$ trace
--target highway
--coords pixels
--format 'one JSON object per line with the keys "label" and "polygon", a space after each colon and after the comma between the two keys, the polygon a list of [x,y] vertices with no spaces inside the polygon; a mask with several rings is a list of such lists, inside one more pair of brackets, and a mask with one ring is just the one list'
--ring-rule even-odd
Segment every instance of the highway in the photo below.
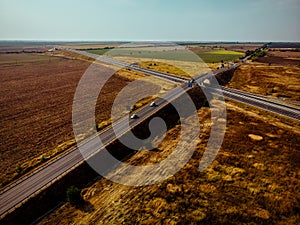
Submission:
{"label": "highway", "polygon": [[[20,204],[61,176],[67,173],[85,161],[77,147],[47,164],[43,167],[25,177],[2,191],[0,197],[0,218]],[[211,89],[211,93],[218,95],[223,95],[227,98],[267,110],[294,119],[299,120],[300,108],[284,105],[264,98],[260,96],[224,87],[220,90],[212,87],[201,85],[202,88]],[[142,68],[115,60],[84,52],[73,50],[73,52],[95,58],[104,62],[132,69],[150,75],[175,82],[183,83],[183,85],[174,89],[162,97],[168,101],[172,101],[182,95],[183,92],[189,88],[187,84],[189,80],[185,78],[181,78],[174,75],[167,74]],[[132,128],[140,123],[168,104],[166,100],[160,99],[156,102],[159,107],[152,107],[146,106],[137,111],[139,118],[135,120],[130,120],[130,128]],[[80,145],[85,145],[85,149],[88,149],[88,154],[91,156],[97,154],[101,154],[101,150],[103,146],[99,146],[95,140],[96,137],[90,137],[89,139],[81,143]],[[109,127],[98,134],[104,146],[119,138],[115,136],[113,128]],[[121,126],[118,126],[122,133],[126,132],[127,128],[125,127],[127,118],[123,118],[116,122]],[[194,78],[200,85],[204,80],[209,78],[210,74],[203,74]],[[212,73],[215,75],[238,66],[238,64],[234,64],[227,68],[222,68]]]}
{"label": "highway", "polygon": [[[234,89],[223,87],[222,88],[222,93],[218,93],[221,94],[226,98],[234,100],[243,103],[256,107],[260,108],[264,110],[268,111],[288,117],[293,119],[300,120],[300,108],[298,108],[298,107],[280,103],[275,101],[272,101],[261,96],[242,91]],[[220,92],[220,90],[215,90],[212,92],[216,93]]]}
{"label": "highway", "polygon": [[76,50],[70,49],[65,49],[67,50],[74,53],[83,55],[106,63],[122,67],[140,72],[144,73],[145,74],[157,77],[170,81],[182,83],[186,82],[187,79],[173,75],[165,73],[159,72],[152,70],[139,67],[133,64],[131,64],[117,60],[111,58],[105,57],[91,53],[90,53],[83,51]]}
{"label": "highway", "polygon": [[[209,89],[209,92],[219,95],[223,95],[225,98],[243,103],[284,116],[288,117],[293,119],[300,120],[300,109],[295,106],[288,105],[267,99],[261,96],[246,92],[224,87],[220,89],[203,85],[200,87],[204,88]],[[75,53],[80,54],[108,63],[118,66],[124,67],[150,75],[154,76],[174,82],[185,83],[189,82],[190,79],[180,77],[176,77],[175,75],[163,73],[139,67],[139,66],[126,63],[94,54],[76,50],[68,49],[70,51]],[[221,68],[210,73],[201,74],[193,78],[198,84],[202,84],[205,79],[210,79],[210,77],[234,68],[236,68],[241,64],[235,63],[227,67]],[[248,56],[241,61],[243,62],[252,56]]]}
{"label": "highway", "polygon": [[[15,184],[8,187],[1,192],[0,199],[0,218],[24,201],[58,178],[81,164],[84,160],[77,146],[72,150],[59,157],[38,170],[30,174]],[[189,86],[186,84],[181,87],[177,87],[163,96],[164,99],[160,99],[156,101],[157,107],[146,106],[135,112],[139,115],[139,119],[130,120],[130,127],[131,129],[167,105],[168,101],[172,101],[182,95]],[[101,149],[104,149],[95,141],[97,136],[93,136],[79,145],[88,150],[88,155],[93,156],[98,153],[101,153]],[[112,127],[109,127],[98,134],[104,146],[112,142],[118,138],[116,137]],[[127,131],[126,122],[129,118],[123,118],[116,122],[118,125],[119,133],[123,133]],[[108,171],[111,168],[107,168]]]}

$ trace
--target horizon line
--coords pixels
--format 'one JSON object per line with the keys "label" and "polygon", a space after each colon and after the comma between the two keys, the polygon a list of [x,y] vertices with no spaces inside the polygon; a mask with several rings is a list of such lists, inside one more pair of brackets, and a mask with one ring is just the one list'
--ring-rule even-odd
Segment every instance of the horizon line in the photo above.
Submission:
{"label": "horizon line", "polygon": [[167,42],[174,43],[182,42],[185,43],[236,43],[268,43],[272,42],[279,43],[285,42],[286,43],[300,43],[300,41],[290,40],[289,41],[283,40],[231,40],[102,40],[82,39],[32,39],[0,39],[0,42],[85,42],[89,43],[94,42],[98,42],[111,43],[115,42],[117,43],[124,42],[128,43],[133,42],[156,42],[169,43]]}

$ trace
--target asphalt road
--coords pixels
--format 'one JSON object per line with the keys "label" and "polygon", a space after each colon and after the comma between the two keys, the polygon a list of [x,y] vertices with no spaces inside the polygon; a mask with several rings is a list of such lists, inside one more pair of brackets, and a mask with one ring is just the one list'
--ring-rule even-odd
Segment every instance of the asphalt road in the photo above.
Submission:
{"label": "asphalt road", "polygon": [[[300,120],[300,110],[297,106],[292,106],[267,99],[261,96],[233,89],[222,87],[221,89],[207,86],[203,85],[202,88],[207,88],[211,92],[215,94],[224,96],[225,98],[240,102],[256,107],[297,120]],[[113,59],[82,51],[73,50],[71,49],[70,51],[90,57],[104,62],[123,67],[142,72],[146,74],[154,76],[171,81],[175,82],[186,83],[190,80],[185,78],[179,77],[174,76],[176,75],[167,74],[143,68],[116,60]],[[237,67],[241,64],[235,63],[227,67],[221,68],[210,73],[202,74],[198,76],[194,77],[194,79],[197,83],[202,84],[205,79],[210,79],[210,77]],[[241,61],[243,62],[252,56],[248,56]]]}
{"label": "asphalt road", "polygon": [[[14,185],[10,186],[2,191],[0,197],[0,218],[19,204],[36,193],[44,187],[54,181],[59,177],[78,166],[84,161],[83,157],[78,148],[77,147],[60,157],[49,163],[40,169],[30,174]],[[188,85],[186,84],[181,87],[177,87],[170,92],[164,95],[163,98],[156,101],[158,107],[145,106],[135,113],[140,117],[129,122],[130,128],[134,127],[164,107],[170,102],[182,95],[185,90],[188,89]],[[112,127],[110,127],[99,133],[100,140],[102,140],[103,146],[99,146],[95,136],[90,138],[81,144],[80,144],[87,152],[83,154],[90,157],[98,153],[109,143],[117,139]],[[116,122],[118,125],[119,133],[122,134],[128,131],[126,124],[129,118],[123,118]],[[108,171],[110,168],[107,168]]]}
{"label": "asphalt road", "polygon": [[[0,199],[0,218],[27,199],[58,178],[82,163],[84,160],[78,148],[77,147],[72,150],[59,157],[38,170],[28,175],[16,183],[8,187],[1,192]],[[295,107],[285,105],[274,102],[259,96],[223,87],[222,90],[203,85],[202,88],[210,88],[213,94],[223,95],[227,98],[248,104],[282,115],[298,120],[299,121],[300,109]],[[109,63],[123,67],[125,67],[151,75],[175,82],[185,83],[181,87],[177,87],[168,93],[163,97],[169,101],[173,100],[180,96],[188,87],[188,79],[176,77],[176,76],[145,69],[139,67],[111,59],[104,58],[93,54],[72,50],[74,52],[88,56]],[[146,106],[136,112],[140,118],[130,121],[130,126],[131,128],[137,125],[165,106],[168,102],[162,99],[157,101],[158,107],[152,107]],[[90,156],[101,153],[102,146],[101,146],[95,141],[95,137],[92,137],[79,145],[84,145],[85,148]],[[110,126],[99,134],[100,137],[104,146],[118,138]],[[126,121],[129,118],[124,118],[118,121],[120,132],[123,133],[127,132]],[[196,81],[201,84],[205,79],[209,79],[210,74],[202,74],[195,78]],[[222,68],[212,73],[215,75],[238,66],[238,64],[234,64],[228,68]]]}
{"label": "asphalt road", "polygon": [[139,67],[133,64],[131,64],[124,62],[105,57],[91,53],[90,53],[83,51],[76,50],[70,49],[66,49],[69,51],[89,57],[103,62],[118,66],[130,69],[141,72],[145,74],[158,77],[162,79],[165,79],[169,81],[177,82],[182,83],[186,82],[188,79],[165,73],[159,72],[152,70]]}
{"label": "asphalt road", "polygon": [[[290,105],[280,103],[273,100],[267,99],[261,96],[238,90],[224,87],[222,87],[222,93],[221,93],[224,97],[250,105],[260,108],[264,110],[268,111],[288,117],[293,119],[300,120],[300,108]],[[221,92],[218,89],[217,92]]]}

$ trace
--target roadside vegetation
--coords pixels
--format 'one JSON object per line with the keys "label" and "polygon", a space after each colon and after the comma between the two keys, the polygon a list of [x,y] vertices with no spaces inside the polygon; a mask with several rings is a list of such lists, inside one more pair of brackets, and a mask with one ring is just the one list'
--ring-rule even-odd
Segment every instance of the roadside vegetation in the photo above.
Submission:
{"label": "roadside vegetation", "polygon": [[72,186],[67,189],[67,198],[69,202],[73,205],[78,205],[82,202],[81,191],[80,189],[75,186]]}
{"label": "roadside vegetation", "polygon": [[80,49],[78,50],[82,50],[93,54],[102,55],[109,51],[110,50],[114,48],[109,47],[105,47],[103,48],[96,48],[84,49]]}
{"label": "roadside vegetation", "polygon": [[261,57],[267,56],[266,55],[266,50],[261,48],[254,50],[250,50],[246,51],[245,55],[247,56],[252,55],[251,58],[252,61],[254,61]]}

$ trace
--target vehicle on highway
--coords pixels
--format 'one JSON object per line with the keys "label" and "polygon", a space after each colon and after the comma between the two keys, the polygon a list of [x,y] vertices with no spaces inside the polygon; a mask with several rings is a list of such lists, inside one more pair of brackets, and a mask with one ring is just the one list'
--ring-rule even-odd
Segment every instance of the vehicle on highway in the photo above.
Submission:
{"label": "vehicle on highway", "polygon": [[206,79],[200,83],[200,86],[205,87],[210,85],[211,84],[209,79]]}
{"label": "vehicle on highway", "polygon": [[154,101],[150,103],[150,107],[156,107],[158,105],[154,102],[156,101]]}
{"label": "vehicle on highway", "polygon": [[132,119],[136,119],[139,118],[137,114],[132,114],[130,118]]}
{"label": "vehicle on highway", "polygon": [[209,86],[210,84],[210,80],[209,79],[205,79],[202,84],[205,86]]}

